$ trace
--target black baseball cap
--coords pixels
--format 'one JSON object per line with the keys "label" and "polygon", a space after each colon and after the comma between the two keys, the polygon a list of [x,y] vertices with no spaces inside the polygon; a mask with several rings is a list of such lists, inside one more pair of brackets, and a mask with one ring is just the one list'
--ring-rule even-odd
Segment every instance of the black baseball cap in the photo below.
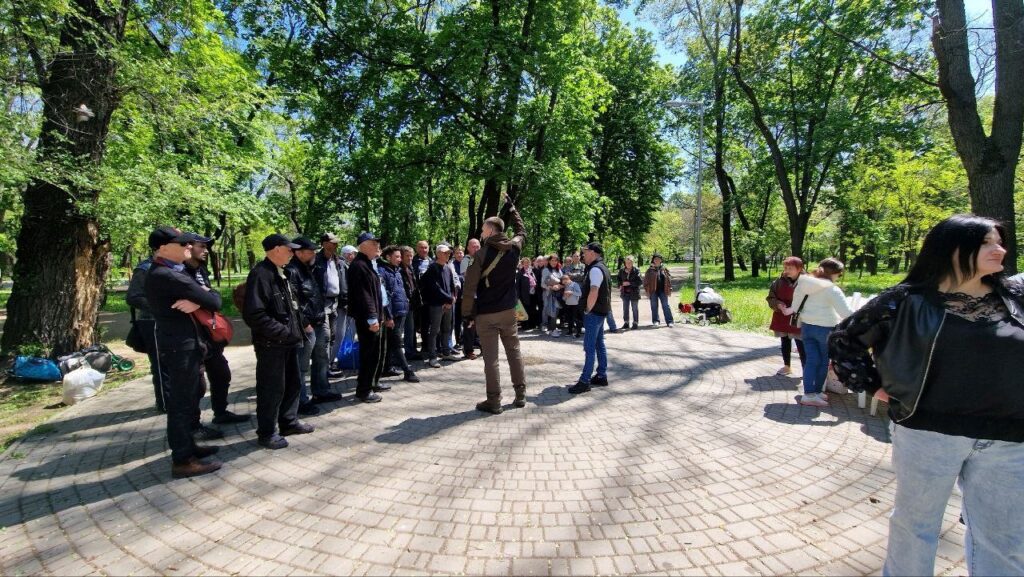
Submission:
{"label": "black baseball cap", "polygon": [[167,226],[163,226],[157,228],[150,233],[148,241],[151,249],[156,250],[167,244],[177,243],[179,244],[186,243],[190,243],[195,241],[194,235],[182,231],[176,228]]}
{"label": "black baseball cap", "polygon": [[603,256],[603,248],[601,244],[597,242],[591,242],[583,246],[584,250],[589,250],[597,253],[598,254]]}
{"label": "black baseball cap", "polygon": [[299,246],[296,250],[306,249],[304,250],[317,250],[318,246],[311,241],[311,240],[303,236],[299,236],[293,239],[292,243]]}
{"label": "black baseball cap", "polygon": [[377,237],[371,232],[363,231],[358,237],[357,242],[357,246],[367,241],[378,241]]}
{"label": "black baseball cap", "polygon": [[212,244],[213,240],[212,238],[203,236],[193,232],[185,233],[191,237],[192,242],[201,243],[208,245]]}
{"label": "black baseball cap", "polygon": [[280,246],[286,246],[294,250],[301,247],[299,245],[294,243],[283,235],[275,233],[264,238],[262,242],[262,246],[265,251],[269,251]]}

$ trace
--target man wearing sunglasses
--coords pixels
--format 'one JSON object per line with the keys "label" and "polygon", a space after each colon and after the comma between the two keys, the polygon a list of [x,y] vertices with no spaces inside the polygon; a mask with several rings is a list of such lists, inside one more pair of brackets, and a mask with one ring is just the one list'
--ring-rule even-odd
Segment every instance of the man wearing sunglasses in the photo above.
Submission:
{"label": "man wearing sunglasses", "polygon": [[213,312],[221,309],[221,299],[217,292],[201,287],[185,270],[184,262],[190,259],[194,236],[172,227],[159,227],[150,234],[149,243],[154,252],[153,262],[146,279],[145,289],[150,311],[155,320],[155,340],[158,362],[167,377],[164,390],[167,416],[167,435],[172,457],[172,476],[177,479],[210,473],[221,468],[221,463],[217,461],[204,462],[200,460],[216,453],[218,447],[197,446],[192,435],[194,401],[200,385],[200,370],[205,354],[205,342],[199,334],[199,328],[190,315],[200,307]]}

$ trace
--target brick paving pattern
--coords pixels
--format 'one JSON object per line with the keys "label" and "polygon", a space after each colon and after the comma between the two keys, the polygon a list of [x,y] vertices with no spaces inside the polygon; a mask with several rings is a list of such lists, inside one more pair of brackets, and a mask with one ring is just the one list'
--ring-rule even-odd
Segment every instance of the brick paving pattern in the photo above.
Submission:
{"label": "brick paving pattern", "polygon": [[[885,422],[856,407],[855,396],[834,397],[826,411],[794,404],[799,379],[772,376],[780,364],[776,339],[720,330],[681,325],[608,336],[611,386],[573,398],[564,388],[575,381],[582,363],[581,341],[529,333],[522,339],[528,374],[528,406],[490,417],[472,409],[484,397],[481,361],[464,361],[439,370],[421,369],[422,384],[396,383],[380,405],[351,403],[352,378],[343,381],[344,401],[322,407],[330,412],[306,419],[317,426],[315,434],[289,438],[292,447],[275,453],[256,446],[253,423],[227,427],[219,456],[226,464],[216,475],[171,481],[164,436],[165,418],[151,409],[151,386],[144,378],[65,411],[44,434],[31,436],[10,448],[0,465],[0,574],[356,574],[468,574],[513,575],[667,574],[677,575],[876,574],[881,570],[894,487]],[[947,508],[936,571],[942,574],[965,574],[958,497]],[[252,348],[228,349],[234,373],[233,398],[235,412],[255,412]]]}

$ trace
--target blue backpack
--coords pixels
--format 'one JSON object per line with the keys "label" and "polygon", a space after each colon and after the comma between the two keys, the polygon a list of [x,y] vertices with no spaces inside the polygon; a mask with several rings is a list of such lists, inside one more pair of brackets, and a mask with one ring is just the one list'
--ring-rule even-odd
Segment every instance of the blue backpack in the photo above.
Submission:
{"label": "blue backpack", "polygon": [[27,356],[17,356],[14,365],[9,371],[9,375],[15,378],[22,380],[46,382],[62,381],[62,375],[58,365],[52,360],[44,358]]}

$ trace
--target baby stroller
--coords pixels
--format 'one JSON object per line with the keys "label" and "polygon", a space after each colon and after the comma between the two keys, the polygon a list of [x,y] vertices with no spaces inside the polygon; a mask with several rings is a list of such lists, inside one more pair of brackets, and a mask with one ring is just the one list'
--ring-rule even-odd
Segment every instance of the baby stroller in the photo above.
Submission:
{"label": "baby stroller", "polygon": [[684,322],[707,327],[712,321],[719,324],[731,321],[731,314],[724,306],[724,298],[710,286],[706,286],[701,289],[692,305],[683,303],[679,305],[680,310],[684,315]]}

